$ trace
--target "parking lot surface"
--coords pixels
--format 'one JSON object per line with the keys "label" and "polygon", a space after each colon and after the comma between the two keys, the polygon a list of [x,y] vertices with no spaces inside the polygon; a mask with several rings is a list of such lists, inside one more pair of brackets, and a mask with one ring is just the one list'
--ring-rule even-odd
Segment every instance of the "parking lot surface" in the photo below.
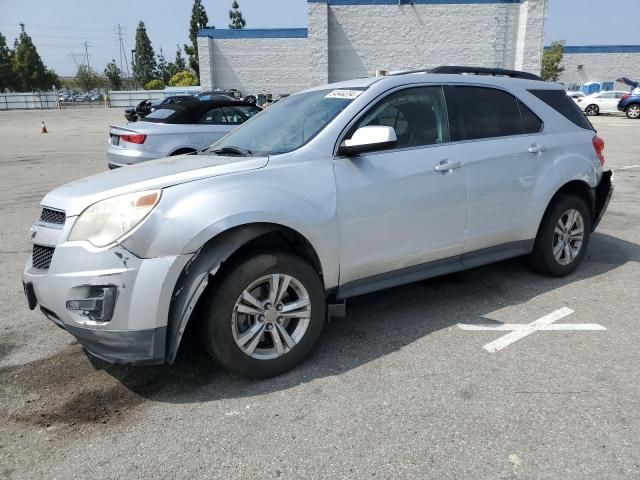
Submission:
{"label": "parking lot surface", "polygon": [[[592,240],[587,257],[576,273],[562,279],[546,278],[531,272],[521,258],[352,299],[348,304],[346,318],[329,323],[316,353],[291,372],[270,380],[250,381],[231,376],[212,365],[193,338],[184,346],[175,365],[151,367],[112,366],[88,357],[68,334],[25,305],[20,276],[30,251],[29,228],[39,213],[41,196],[56,186],[106,169],[105,151],[109,124],[123,120],[121,110],[0,112],[0,258],[3,270],[0,276],[0,478],[278,478],[597,479],[640,478],[640,187],[640,123],[620,116],[596,117],[592,121],[605,141],[607,166],[615,170],[616,190],[607,214]],[[536,329],[499,349],[483,348],[509,332],[488,329],[493,324],[529,324],[550,314],[558,328]],[[578,330],[566,324],[588,324],[595,328]],[[39,133],[43,119],[50,133]]]}

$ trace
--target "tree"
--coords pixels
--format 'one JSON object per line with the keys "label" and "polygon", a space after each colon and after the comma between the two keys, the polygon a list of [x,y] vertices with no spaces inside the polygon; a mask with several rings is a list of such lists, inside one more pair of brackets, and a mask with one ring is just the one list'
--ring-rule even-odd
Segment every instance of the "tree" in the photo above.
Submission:
{"label": "tree", "polygon": [[167,84],[171,78],[171,74],[169,68],[170,64],[166,60],[163,54],[162,47],[157,57],[157,72],[156,76],[161,80],[163,84]]}
{"label": "tree", "polygon": [[171,86],[195,86],[199,84],[198,79],[192,72],[185,70],[178,73],[171,78],[169,84]]}
{"label": "tree", "polygon": [[112,61],[108,63],[104,71],[104,75],[108,80],[110,84],[112,90],[122,90],[123,83],[122,78],[122,73],[116,63],[115,59],[112,59]]}
{"label": "tree", "polygon": [[133,67],[134,76],[136,80],[140,85],[144,85],[155,78],[156,71],[157,69],[155,57],[151,42],[147,34],[144,22],[140,21],[136,30],[135,51],[135,59]]}
{"label": "tree", "polygon": [[[167,67],[169,74],[169,79],[179,72],[182,71],[187,70],[186,62],[182,55],[182,51],[179,45],[177,45],[177,48],[175,62],[170,62]],[[168,80],[164,82],[168,84]]]}
{"label": "tree", "polygon": [[79,65],[75,78],[75,82],[77,86],[81,89],[86,92],[91,90],[99,86],[100,82],[100,78],[95,71],[94,71],[87,65]]}
{"label": "tree", "polygon": [[229,12],[230,23],[229,26],[230,29],[242,29],[246,26],[246,22],[243,17],[241,10],[240,12],[238,1],[234,0],[232,6],[231,10]]}
{"label": "tree", "polygon": [[199,65],[197,39],[198,31],[203,28],[207,27],[208,19],[206,12],[201,0],[195,0],[192,9],[192,14],[190,22],[189,37],[192,45],[184,45],[185,52],[188,56],[190,68],[199,76]]}
{"label": "tree", "polygon": [[544,50],[542,58],[542,71],[541,76],[543,80],[547,81],[558,82],[560,75],[565,69],[561,65],[563,58],[565,41],[553,41],[551,46]]}
{"label": "tree", "polygon": [[48,90],[55,86],[60,86],[60,81],[55,72],[46,68],[33,43],[29,35],[26,33],[24,24],[20,24],[21,32],[18,39],[14,42],[14,49],[12,57],[12,71],[14,78],[14,87],[17,91]]}
{"label": "tree", "polygon": [[6,44],[6,39],[0,32],[0,93],[10,89],[14,84],[12,72],[12,52]]}
{"label": "tree", "polygon": [[144,84],[144,89],[147,90],[160,90],[164,89],[165,86],[162,80],[158,79],[154,79]]}

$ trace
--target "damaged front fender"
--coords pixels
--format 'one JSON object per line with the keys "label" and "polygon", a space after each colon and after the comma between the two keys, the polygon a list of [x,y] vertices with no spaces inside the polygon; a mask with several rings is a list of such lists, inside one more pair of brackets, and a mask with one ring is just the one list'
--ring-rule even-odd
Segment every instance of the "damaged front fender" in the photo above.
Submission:
{"label": "damaged front fender", "polygon": [[216,237],[199,249],[186,266],[179,277],[173,292],[169,314],[167,329],[166,361],[173,364],[185,330],[202,294],[208,285],[210,278],[217,273],[222,263],[241,247],[253,239],[277,229],[275,225],[263,224],[255,224],[238,227]]}

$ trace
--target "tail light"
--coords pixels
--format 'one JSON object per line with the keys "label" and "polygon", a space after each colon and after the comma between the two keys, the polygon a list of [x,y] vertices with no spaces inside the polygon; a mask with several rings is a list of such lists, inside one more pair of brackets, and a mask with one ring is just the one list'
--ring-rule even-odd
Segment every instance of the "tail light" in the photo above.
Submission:
{"label": "tail light", "polygon": [[130,143],[137,144],[142,144],[144,143],[146,139],[146,135],[142,134],[132,134],[130,135],[121,135],[120,139],[123,141]]}
{"label": "tail light", "polygon": [[604,148],[605,144],[604,140],[600,137],[596,135],[592,138],[592,142],[596,155],[598,158],[602,166],[604,166],[605,160],[603,153]]}
{"label": "tail light", "polygon": [[622,96],[622,100],[624,100],[632,96],[630,95],[632,94],[626,94]]}

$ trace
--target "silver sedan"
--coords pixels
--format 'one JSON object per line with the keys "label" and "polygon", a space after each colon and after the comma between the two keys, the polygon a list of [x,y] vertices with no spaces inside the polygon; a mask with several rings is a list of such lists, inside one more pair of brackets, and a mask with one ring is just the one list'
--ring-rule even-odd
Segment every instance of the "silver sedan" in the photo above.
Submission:
{"label": "silver sedan", "polygon": [[162,106],[145,117],[143,121],[121,125],[111,125],[107,153],[108,165],[110,169],[131,165],[153,159],[197,152],[207,147],[262,110],[258,107],[240,101],[196,101]]}

